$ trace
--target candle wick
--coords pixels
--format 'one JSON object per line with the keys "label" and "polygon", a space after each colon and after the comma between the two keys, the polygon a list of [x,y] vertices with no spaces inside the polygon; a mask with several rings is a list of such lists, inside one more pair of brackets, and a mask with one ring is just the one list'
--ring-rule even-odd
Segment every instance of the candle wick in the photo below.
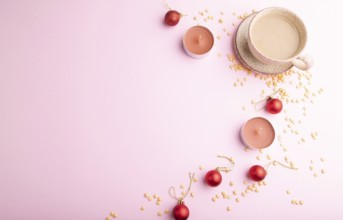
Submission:
{"label": "candle wick", "polygon": [[199,35],[197,41],[198,43],[202,43],[202,35]]}
{"label": "candle wick", "polygon": [[255,129],[255,132],[253,132],[257,135],[261,134],[259,133],[264,129],[260,127],[261,128]]}

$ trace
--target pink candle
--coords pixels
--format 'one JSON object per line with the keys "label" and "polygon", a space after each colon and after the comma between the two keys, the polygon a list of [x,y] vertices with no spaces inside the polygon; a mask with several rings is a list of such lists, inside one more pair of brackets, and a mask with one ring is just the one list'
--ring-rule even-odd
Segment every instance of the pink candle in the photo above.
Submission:
{"label": "pink candle", "polygon": [[183,40],[183,46],[186,53],[190,56],[194,58],[201,58],[207,55],[210,51],[214,44],[214,39],[213,35],[210,30],[205,27],[201,26],[192,26],[194,27],[189,28],[184,35]]}
{"label": "pink candle", "polygon": [[260,149],[269,147],[273,142],[275,137],[275,131],[272,125],[267,119],[260,117],[256,117],[249,120],[242,126],[241,131],[241,138],[244,144],[245,145],[253,149]]}

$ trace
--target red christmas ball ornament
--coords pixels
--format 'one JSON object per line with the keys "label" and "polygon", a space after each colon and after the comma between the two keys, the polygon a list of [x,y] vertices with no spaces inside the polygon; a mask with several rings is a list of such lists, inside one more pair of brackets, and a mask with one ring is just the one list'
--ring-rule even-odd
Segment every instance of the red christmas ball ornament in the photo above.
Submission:
{"label": "red christmas ball ornament", "polygon": [[219,185],[222,181],[222,176],[218,170],[216,169],[217,170],[212,170],[208,171],[205,177],[205,182],[210,186],[215,187]]}
{"label": "red christmas ball ornament", "polygon": [[267,111],[272,114],[276,114],[282,111],[283,106],[282,101],[276,98],[270,98],[267,100],[266,109]]}
{"label": "red christmas ball ornament", "polygon": [[173,216],[175,220],[187,220],[189,216],[190,213],[188,207],[184,204],[183,200],[186,198],[189,193],[191,189],[192,183],[193,183],[195,174],[193,173],[192,175],[190,172],[189,177],[190,179],[189,186],[185,194],[181,194],[183,195],[181,197],[177,197],[175,189],[173,186],[169,188],[169,195],[174,199],[178,201],[178,204],[173,208],[172,212],[172,216]]}
{"label": "red christmas ball ornament", "polygon": [[248,174],[249,178],[253,180],[259,182],[257,181],[262,181],[266,176],[267,175],[267,171],[262,166],[258,165],[253,165],[255,166],[252,166],[249,170]]}
{"label": "red christmas ball ornament", "polygon": [[178,205],[176,205],[173,209],[172,214],[175,220],[187,220],[189,216],[190,213],[188,207],[185,205],[184,205],[183,201],[180,201]]}
{"label": "red christmas ball ornament", "polygon": [[169,10],[165,15],[164,21],[166,25],[170,26],[174,26],[178,24],[180,19],[183,16],[177,11],[173,10]]}

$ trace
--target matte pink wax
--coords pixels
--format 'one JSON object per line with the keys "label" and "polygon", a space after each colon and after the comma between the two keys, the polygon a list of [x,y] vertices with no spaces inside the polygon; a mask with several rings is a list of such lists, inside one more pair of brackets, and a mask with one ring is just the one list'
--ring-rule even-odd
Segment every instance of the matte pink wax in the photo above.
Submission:
{"label": "matte pink wax", "polygon": [[261,117],[257,117],[249,120],[244,124],[241,130],[241,138],[244,144],[249,147],[255,149],[260,149],[268,147],[272,144],[275,138],[275,131],[272,125],[267,119]]}

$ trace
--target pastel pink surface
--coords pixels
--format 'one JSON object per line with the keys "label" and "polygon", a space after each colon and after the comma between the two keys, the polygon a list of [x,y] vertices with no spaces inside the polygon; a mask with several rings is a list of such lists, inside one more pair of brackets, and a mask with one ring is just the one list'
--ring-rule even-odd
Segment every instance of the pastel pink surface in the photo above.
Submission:
{"label": "pastel pink surface", "polygon": [[[230,70],[225,55],[233,52],[231,38],[227,37],[215,42],[213,53],[204,59],[198,60],[191,59],[183,52],[181,42],[184,31],[196,24],[191,16],[182,18],[176,27],[167,27],[162,23],[166,10],[162,1],[115,1],[111,0],[95,1],[86,0],[80,1],[13,0],[0,2],[0,216],[4,220],[24,219],[104,219],[110,211],[118,212],[120,219],[171,219],[165,215],[161,218],[156,215],[157,211],[167,208],[171,210],[175,203],[167,194],[169,186],[187,182],[188,171],[196,171],[200,178],[205,171],[224,163],[216,158],[217,153],[235,157],[237,165],[231,173],[222,179],[227,184],[229,179],[239,183],[243,181],[250,166],[259,162],[255,158],[258,153],[244,152],[239,137],[239,129],[247,119],[257,116],[266,117],[276,125],[283,123],[284,115],[269,115],[264,112],[257,112],[252,108],[242,112],[242,105],[248,106],[251,99],[258,98],[263,84],[252,76],[243,88],[235,88],[231,85],[238,78],[246,75]],[[334,77],[342,48],[342,33],[335,29],[340,26],[336,16],[343,9],[339,1],[311,1],[311,8],[305,1],[225,1],[185,1],[170,1],[171,7],[193,16],[206,8],[215,13],[225,12],[225,21],[229,30],[234,30],[232,12],[241,13],[271,6],[287,7],[301,16],[307,26],[309,38],[307,52],[314,56],[317,62],[312,71],[314,76],[313,85],[326,87],[326,92],[311,108],[310,114],[303,124],[303,130],[307,134],[317,127],[320,133],[318,141],[298,146],[296,137],[291,138],[290,154],[298,163],[302,171],[274,169],[268,174],[268,186],[262,192],[250,196],[238,204],[233,204],[231,213],[225,211],[227,204],[223,202],[213,203],[210,198],[221,191],[210,189],[200,182],[194,188],[197,196],[193,199],[188,198],[186,202],[190,210],[190,219],[343,219],[341,203],[343,177],[339,169],[342,165],[341,130],[343,106],[341,102],[343,91],[340,81]],[[328,173],[315,179],[307,172],[309,159],[326,157],[325,168]],[[160,208],[147,202],[143,197],[144,192],[157,193],[164,198]],[[279,145],[272,145],[269,152],[279,160]],[[290,205],[290,199],[301,199],[306,202],[302,207]],[[293,104],[286,109],[297,115],[302,115]],[[196,168],[202,164],[206,169],[201,174]],[[148,208],[144,213],[139,210],[142,204]],[[222,28],[214,26],[216,33],[222,33]],[[287,196],[285,191],[290,188],[292,196]],[[220,59],[216,56],[219,51],[224,56]]]}

